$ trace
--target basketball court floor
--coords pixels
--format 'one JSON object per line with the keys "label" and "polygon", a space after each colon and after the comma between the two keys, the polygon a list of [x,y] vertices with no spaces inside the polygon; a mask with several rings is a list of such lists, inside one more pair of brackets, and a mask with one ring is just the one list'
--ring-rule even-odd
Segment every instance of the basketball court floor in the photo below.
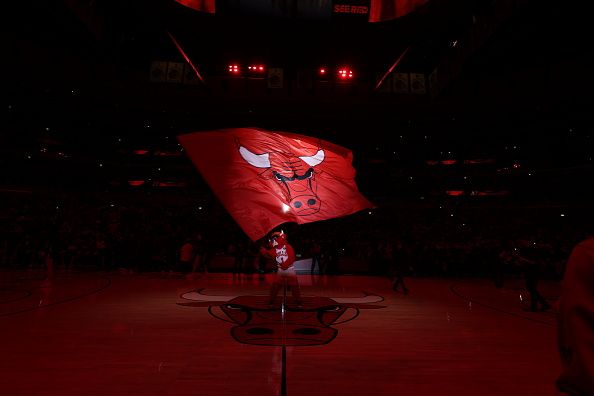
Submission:
{"label": "basketball court floor", "polygon": [[[296,306],[289,290],[284,290],[275,305],[267,305],[272,274],[234,276],[229,273],[209,273],[192,280],[163,273],[124,274],[116,272],[58,272],[49,280],[42,271],[0,272],[0,394],[10,396],[65,395],[122,395],[165,396],[200,395],[360,396],[365,395],[556,396],[554,382],[560,368],[556,345],[556,311],[526,312],[527,298],[521,279],[510,279],[499,289],[486,279],[451,279],[407,278],[408,296],[391,290],[388,278],[348,275],[338,276],[298,275],[304,304]],[[558,297],[559,283],[543,280],[539,289],[553,304]]]}

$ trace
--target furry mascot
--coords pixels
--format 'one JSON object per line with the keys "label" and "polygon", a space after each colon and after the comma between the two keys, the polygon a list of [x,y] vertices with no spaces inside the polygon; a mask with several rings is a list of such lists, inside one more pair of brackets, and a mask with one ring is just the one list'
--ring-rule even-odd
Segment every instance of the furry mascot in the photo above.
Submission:
{"label": "furry mascot", "polygon": [[270,292],[270,297],[269,304],[273,305],[279,291],[283,286],[287,285],[291,287],[291,291],[294,301],[297,306],[301,306],[301,297],[296,272],[293,265],[295,260],[295,253],[293,247],[287,241],[285,232],[282,231],[274,232],[270,236],[268,248],[261,247],[260,253],[266,257],[273,259],[277,265],[277,269]]}

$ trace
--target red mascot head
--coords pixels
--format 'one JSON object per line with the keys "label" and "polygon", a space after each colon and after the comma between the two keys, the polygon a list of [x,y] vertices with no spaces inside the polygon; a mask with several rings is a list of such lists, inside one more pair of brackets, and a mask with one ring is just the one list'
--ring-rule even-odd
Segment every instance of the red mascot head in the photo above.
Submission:
{"label": "red mascot head", "polygon": [[286,234],[281,230],[282,231],[273,232],[270,237],[270,243],[272,247],[279,247],[287,244]]}

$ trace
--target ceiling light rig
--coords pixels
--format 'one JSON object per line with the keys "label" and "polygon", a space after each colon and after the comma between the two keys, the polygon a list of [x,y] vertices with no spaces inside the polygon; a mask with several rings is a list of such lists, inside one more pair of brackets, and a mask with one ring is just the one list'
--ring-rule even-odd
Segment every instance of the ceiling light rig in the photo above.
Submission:
{"label": "ceiling light rig", "polygon": [[349,67],[342,67],[338,69],[338,77],[339,81],[349,81],[353,79],[354,75],[353,70]]}
{"label": "ceiling light rig", "polygon": [[234,63],[235,64],[232,64],[228,65],[227,69],[229,74],[232,75],[236,76],[241,75],[241,69],[239,65]]}

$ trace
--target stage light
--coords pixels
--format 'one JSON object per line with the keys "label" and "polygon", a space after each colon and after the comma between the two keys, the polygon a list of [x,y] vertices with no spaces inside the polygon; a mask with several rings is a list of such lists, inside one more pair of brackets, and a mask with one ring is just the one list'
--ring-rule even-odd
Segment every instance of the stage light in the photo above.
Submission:
{"label": "stage light", "polygon": [[326,66],[322,66],[318,68],[317,73],[317,77],[321,80],[327,80],[329,72],[328,68]]}
{"label": "stage light", "polygon": [[458,161],[456,160],[443,160],[440,162],[444,165],[453,165]]}
{"label": "stage light", "polygon": [[354,76],[352,69],[351,69],[347,67],[343,67],[338,70],[338,79],[341,81],[345,81],[352,80]]}
{"label": "stage light", "polygon": [[330,71],[328,67],[326,65],[322,65],[317,68],[317,69],[315,73],[316,77],[319,81],[327,82],[329,78]]}
{"label": "stage light", "polygon": [[248,73],[253,76],[261,76],[264,74],[265,70],[265,66],[261,64],[253,64],[249,66],[248,67]]}
{"label": "stage light", "polygon": [[228,72],[233,75],[239,75],[241,71],[240,66],[237,64],[230,64],[228,67]]}

